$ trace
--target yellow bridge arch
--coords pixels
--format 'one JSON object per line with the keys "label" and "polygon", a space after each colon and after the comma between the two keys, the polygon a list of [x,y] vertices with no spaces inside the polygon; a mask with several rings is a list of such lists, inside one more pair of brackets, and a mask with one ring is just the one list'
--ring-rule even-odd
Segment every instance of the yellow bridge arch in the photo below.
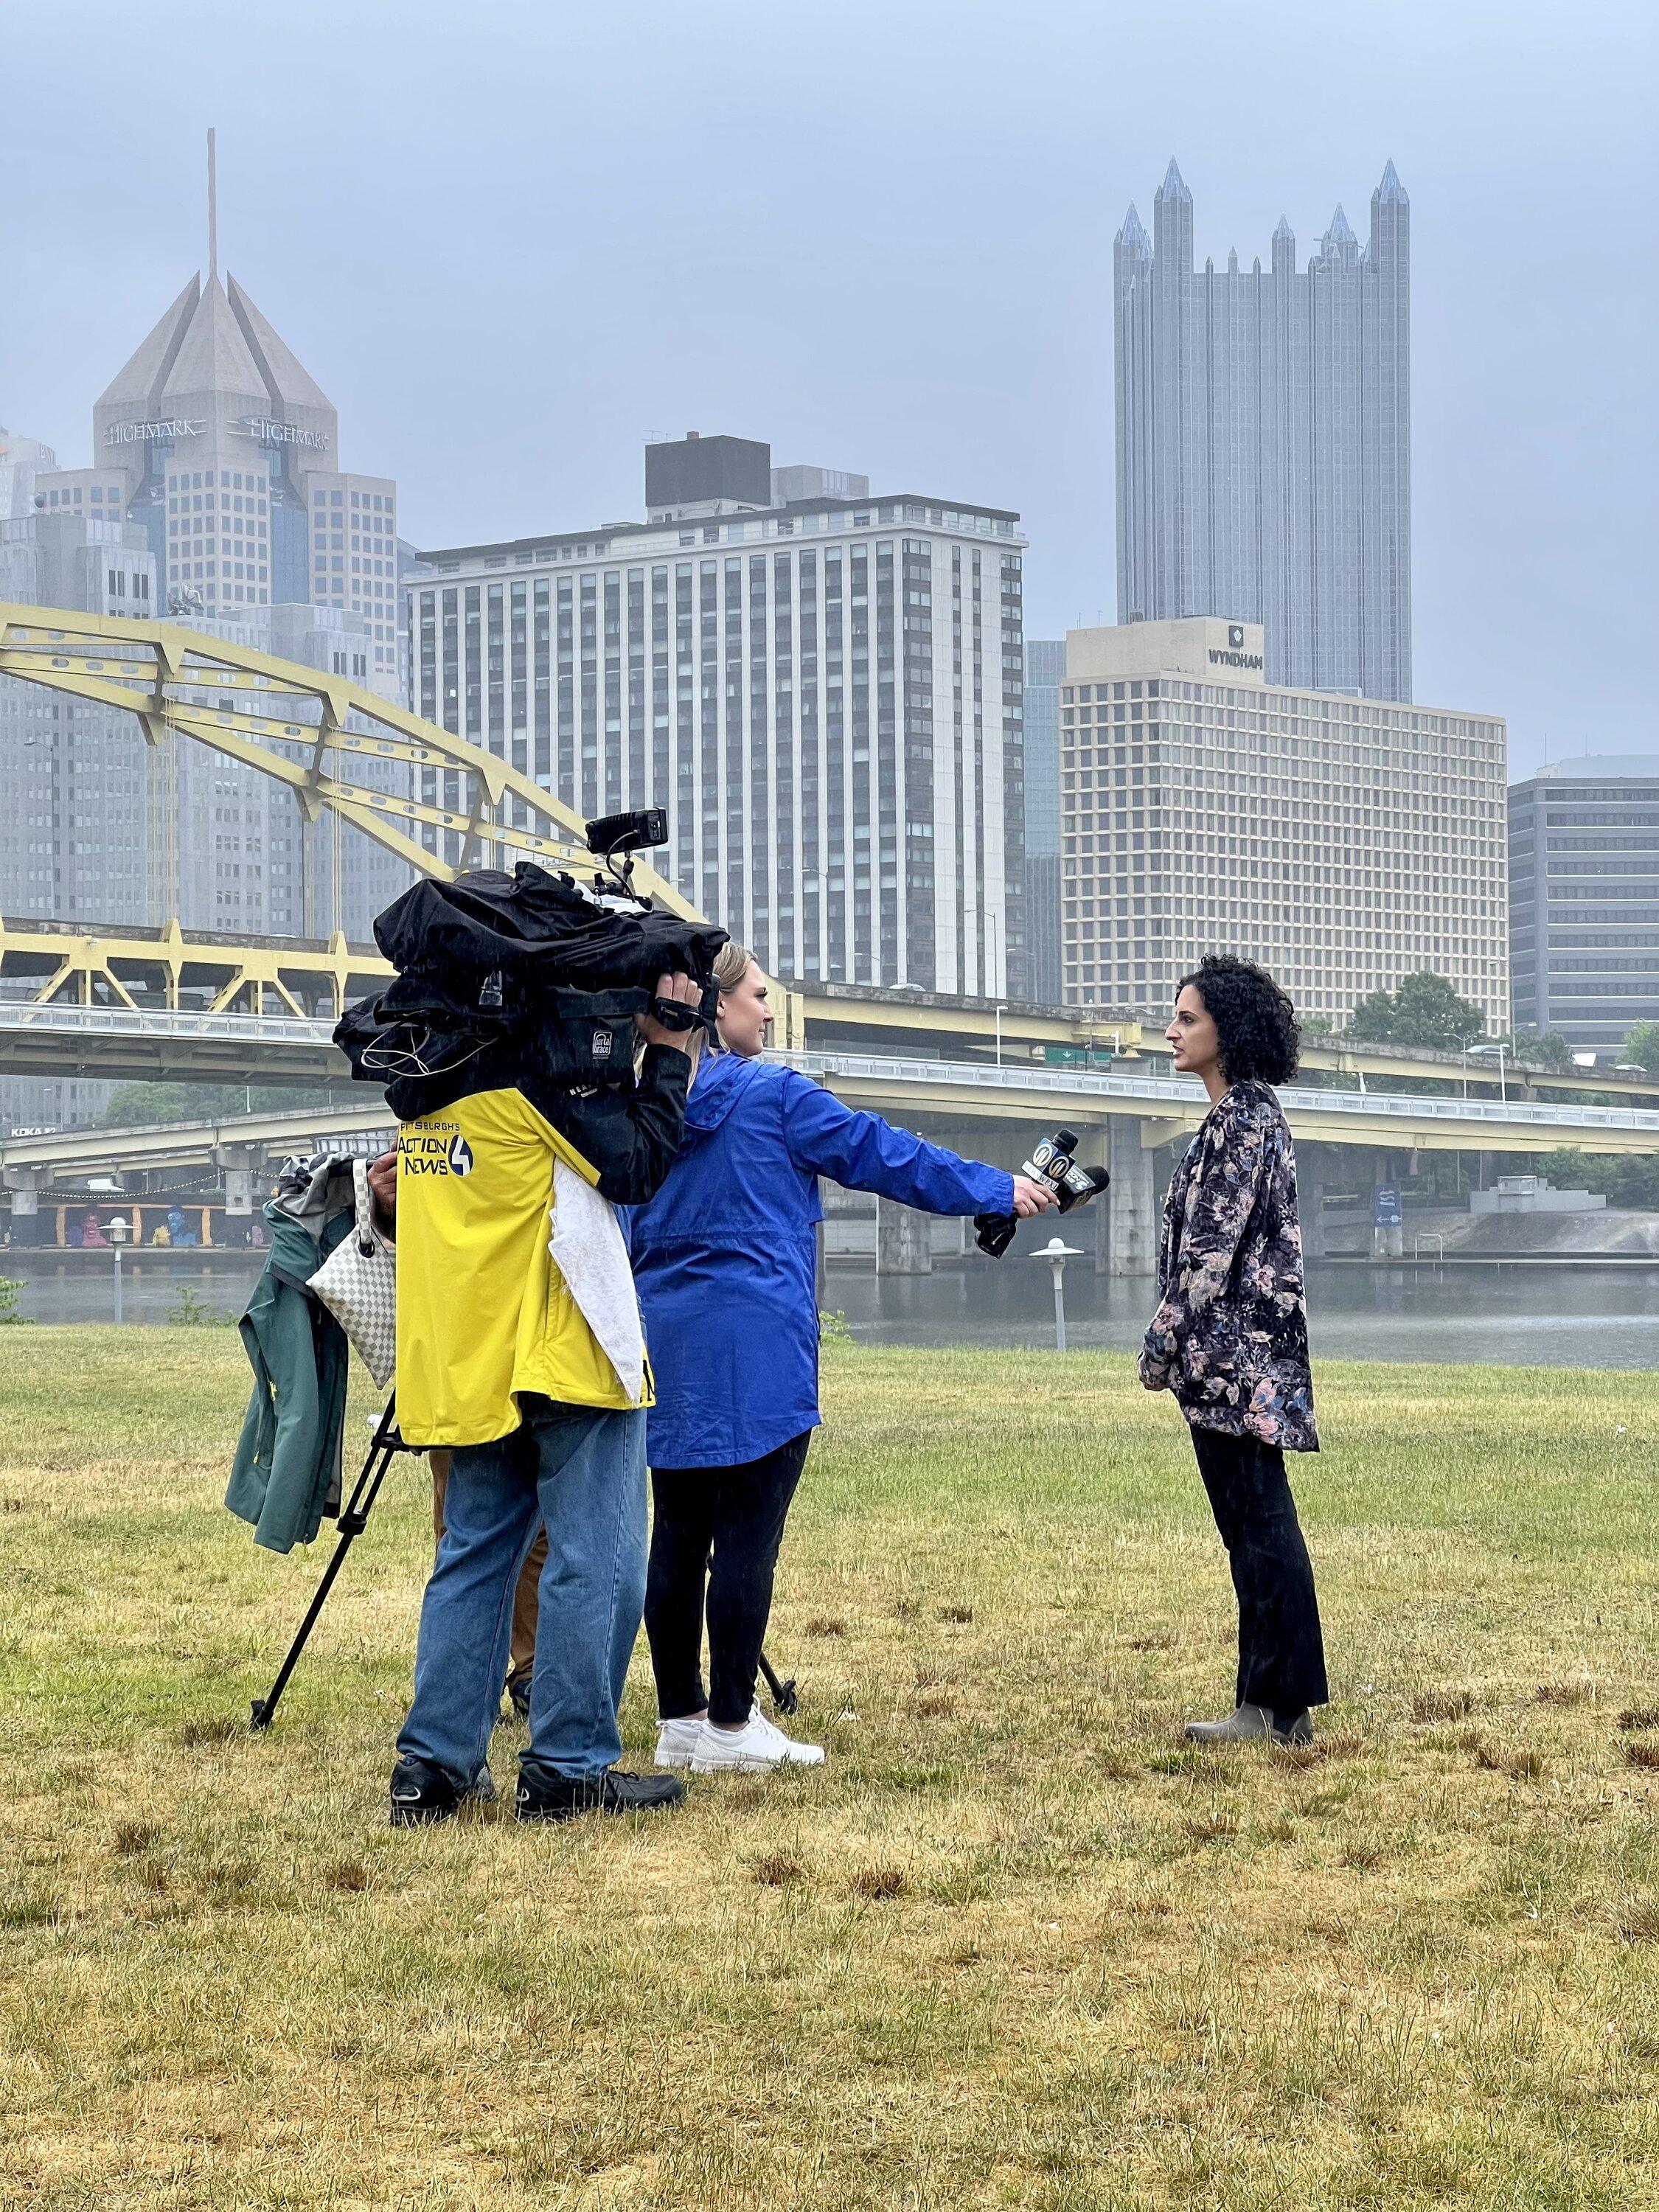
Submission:
{"label": "yellow bridge arch", "polygon": [[[331,812],[422,873],[447,879],[508,852],[558,867],[591,866],[580,815],[501,758],[351,681],[170,623],[100,616],[0,602],[0,674],[135,714],[149,743],[174,732],[274,779],[291,790],[307,819]],[[415,772],[455,781],[457,798],[387,793],[360,773],[368,763],[404,763]],[[634,871],[638,885],[678,915],[701,920],[698,910],[658,872],[641,861]],[[422,839],[421,830],[457,842],[453,861]]]}

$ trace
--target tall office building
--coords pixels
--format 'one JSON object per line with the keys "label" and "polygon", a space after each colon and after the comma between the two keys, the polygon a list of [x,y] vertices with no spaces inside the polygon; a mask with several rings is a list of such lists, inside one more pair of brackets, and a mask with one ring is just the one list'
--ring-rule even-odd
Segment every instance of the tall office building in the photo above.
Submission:
{"label": "tall office building", "polygon": [[1638,1021],[1659,1021],[1659,757],[1586,757],[1553,765],[1512,787],[1509,794],[1510,918],[1514,1027],[1553,1032],[1608,1060],[1619,1060],[1625,1036]]}
{"label": "tall office building", "polygon": [[[10,526],[14,570],[36,566],[37,581],[11,596],[99,613],[164,618],[358,682],[387,697],[404,698],[395,484],[340,469],[337,410],[236,280],[210,270],[206,283],[193,276],[93,408],[94,465],[76,469],[34,467],[30,514]],[[0,908],[52,918],[161,922],[249,933],[367,936],[374,916],[408,880],[404,866],[330,814],[307,823],[290,793],[257,772],[185,738],[149,747],[130,714],[49,705],[57,747],[50,777],[60,793],[85,777],[87,731],[94,720],[131,805],[56,806],[57,852],[73,847],[73,867],[33,839],[22,872],[0,844]],[[0,715],[43,729],[39,693],[0,683]],[[0,817],[23,803],[9,748],[0,744]],[[391,763],[369,769],[387,789],[407,790],[407,770]],[[142,898],[127,863],[135,847],[146,866]],[[70,574],[71,544],[87,580]]]}
{"label": "tall office building", "polygon": [[[150,910],[153,888],[149,772],[131,715],[30,685],[0,680],[0,912],[14,917],[94,918],[114,915],[143,920]],[[155,563],[142,531],[118,520],[35,512],[33,473],[57,466],[50,448],[21,438],[0,449],[0,599],[100,612],[148,612],[156,599]],[[110,1085],[81,1079],[0,1079],[0,1127],[64,1127],[97,1119],[110,1096]]]}
{"label": "tall office building", "polygon": [[1269,265],[1195,267],[1193,199],[1173,160],[1157,196],[1150,240],[1133,205],[1114,245],[1118,611],[1120,622],[1210,615],[1263,626],[1268,682],[1381,699],[1411,697],[1409,202],[1390,161],[1371,200],[1370,241],[1360,246],[1340,205],[1306,269],[1297,270],[1295,237],[1283,218],[1272,239]]}
{"label": "tall office building", "polygon": [[1025,642],[1024,738],[1025,922],[1030,998],[1038,1005],[1062,1004],[1061,817],[1060,750],[1060,696],[1065,672],[1066,643],[1029,640]]}
{"label": "tall office building", "polygon": [[656,862],[683,891],[781,975],[996,996],[1024,995],[1022,547],[1014,514],[903,492],[870,495],[866,479],[803,467],[773,471],[764,442],[693,436],[647,448],[646,520],[500,544],[428,550],[410,587],[411,697],[416,710],[496,751],[586,816],[652,804],[668,810],[672,842]]}
{"label": "tall office building", "polygon": [[[10,916],[78,921],[149,921],[161,892],[155,869],[163,842],[155,834],[153,765],[131,714],[0,678],[0,912]],[[156,597],[155,563],[142,530],[113,514],[94,519],[62,511],[0,521],[0,599],[102,614],[150,614]]]}
{"label": "tall office building", "polygon": [[1267,679],[1262,627],[1203,617],[1069,632],[1060,707],[1066,1000],[1073,1005],[1164,1011],[1179,979],[1206,951],[1231,951],[1266,964],[1304,1013],[1340,1023],[1360,997],[1423,969],[1437,973],[1480,1007],[1496,1033],[1510,1023],[1505,857],[1505,724],[1496,717],[1274,686]]}

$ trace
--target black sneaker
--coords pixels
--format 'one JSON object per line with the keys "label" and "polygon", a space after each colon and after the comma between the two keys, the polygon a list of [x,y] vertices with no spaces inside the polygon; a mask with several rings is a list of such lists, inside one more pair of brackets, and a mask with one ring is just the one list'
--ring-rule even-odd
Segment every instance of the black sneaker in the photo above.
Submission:
{"label": "black sneaker", "polygon": [[637,1775],[613,1768],[594,1778],[572,1778],[541,1764],[522,1763],[517,1792],[516,1818],[520,1820],[562,1821],[585,1813],[624,1814],[672,1808],[683,1802],[684,1785],[671,1774]]}
{"label": "black sneaker", "polygon": [[399,1759],[392,1774],[390,1793],[390,1825],[397,1828],[433,1824],[454,1816],[466,1796],[445,1770],[420,1758],[406,1756]]}
{"label": "black sneaker", "polygon": [[509,1678],[507,1686],[507,1695],[513,1711],[521,1721],[528,1722],[531,1692],[531,1676],[527,1675]]}

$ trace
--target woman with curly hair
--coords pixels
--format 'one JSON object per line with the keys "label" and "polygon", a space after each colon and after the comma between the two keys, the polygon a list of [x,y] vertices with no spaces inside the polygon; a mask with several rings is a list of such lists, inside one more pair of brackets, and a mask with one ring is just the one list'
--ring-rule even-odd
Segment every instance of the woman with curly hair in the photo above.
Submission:
{"label": "woman with curly hair", "polygon": [[1139,1368],[1146,1389],[1170,1390],[1189,1425],[1199,1468],[1229,1559],[1240,1611],[1236,1710],[1224,1719],[1188,1723],[1188,1739],[1212,1746],[1261,1738],[1291,1746],[1312,1741],[1311,1708],[1328,1697],[1313,1573],[1285,1474],[1284,1450],[1316,1450],[1294,1160],[1289,1131],[1272,1086],[1295,1076],[1300,1030],[1291,1000],[1263,969],[1229,955],[1209,955],[1180,984],[1168,1037],[1176,1071],[1200,1078],[1212,1108],[1174,1175],[1166,1200],[1158,1260],[1159,1306],[1147,1330]]}

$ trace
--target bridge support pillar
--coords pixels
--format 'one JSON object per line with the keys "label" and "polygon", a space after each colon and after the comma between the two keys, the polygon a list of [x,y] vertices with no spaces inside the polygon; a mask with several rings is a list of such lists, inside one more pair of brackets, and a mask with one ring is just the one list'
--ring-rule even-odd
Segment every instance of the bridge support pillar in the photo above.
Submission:
{"label": "bridge support pillar", "polygon": [[1140,1146],[1140,1122],[1128,1115],[1114,1116],[1109,1124],[1109,1167],[1111,1177],[1105,1222],[1107,1274],[1117,1277],[1145,1276],[1155,1273],[1159,1221],[1154,1152]]}
{"label": "bridge support pillar", "polygon": [[1324,1223],[1324,1186],[1322,1176],[1316,1170],[1298,1172],[1298,1205],[1304,1256],[1305,1261],[1322,1261],[1327,1256]]}
{"label": "bridge support pillar", "polygon": [[246,1146],[216,1147],[214,1162],[223,1172],[225,1197],[225,1238],[228,1244],[241,1245],[247,1243],[253,1207],[255,1176],[259,1155]]}
{"label": "bridge support pillar", "polygon": [[931,1217],[879,1196],[877,1200],[877,1237],[876,1271],[878,1275],[908,1275],[930,1274],[933,1271]]}
{"label": "bridge support pillar", "polygon": [[41,1242],[38,1199],[40,1170],[27,1167],[7,1169],[4,1172],[4,1187],[12,1194],[12,1243],[19,1247],[32,1247]]}

